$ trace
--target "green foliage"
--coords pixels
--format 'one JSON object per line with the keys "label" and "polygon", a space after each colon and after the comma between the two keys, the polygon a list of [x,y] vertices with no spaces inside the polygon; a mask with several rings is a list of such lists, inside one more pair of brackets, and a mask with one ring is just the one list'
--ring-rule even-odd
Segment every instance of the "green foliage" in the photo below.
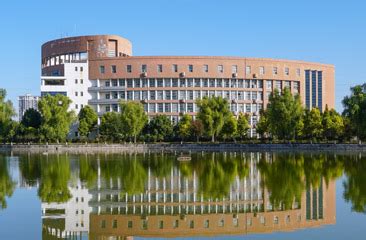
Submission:
{"label": "green foliage", "polygon": [[81,182],[86,183],[87,187],[89,188],[93,188],[95,185],[97,181],[98,173],[98,166],[97,162],[94,158],[89,160],[87,155],[82,155],[84,156],[80,156],[79,164],[80,172],[79,170],[79,175]]}
{"label": "green foliage", "polygon": [[11,140],[15,134],[17,124],[11,119],[15,116],[15,111],[14,109],[11,101],[5,101],[6,95],[6,90],[4,89],[0,89],[0,141],[3,140]]}
{"label": "green foliage", "polygon": [[202,123],[203,122],[198,119],[197,119],[193,121],[192,120],[191,127],[191,133],[194,138],[195,136],[197,143],[202,136],[203,136],[204,132],[204,127]]}
{"label": "green foliage", "polygon": [[322,121],[323,135],[325,139],[330,140],[334,140],[340,138],[344,133],[344,124],[342,116],[337,113],[334,109],[328,110],[328,109],[327,105],[326,108],[322,116]]}
{"label": "green foliage", "polygon": [[197,101],[197,105],[199,109],[197,117],[202,123],[204,127],[206,134],[211,137],[213,143],[215,141],[215,137],[217,137],[220,133],[224,124],[225,120],[230,114],[229,104],[227,100],[220,97],[205,97],[202,99]]}
{"label": "green foliage", "polygon": [[151,120],[148,125],[148,137],[151,141],[158,142],[162,141],[167,140],[172,136],[173,130],[173,126],[170,120],[167,116],[163,115],[158,115],[151,119]]}
{"label": "green foliage", "polygon": [[121,118],[121,122],[123,129],[124,133],[129,137],[133,137],[135,144],[137,140],[137,137],[141,132],[145,126],[148,120],[147,114],[145,112],[142,104],[138,102],[134,102],[130,101],[128,102],[121,102],[120,105],[121,110],[120,114]]}
{"label": "green foliage", "polygon": [[29,127],[36,129],[39,129],[41,125],[42,119],[41,114],[36,110],[32,108],[26,110],[21,121],[21,125],[28,128]]}
{"label": "green foliage", "polygon": [[266,115],[268,119],[269,127],[271,133],[280,139],[288,139],[286,140],[295,139],[299,135],[303,126],[302,118],[303,114],[303,108],[301,104],[300,98],[299,94],[293,97],[289,89],[285,88],[282,94],[279,93],[277,89],[270,96],[269,103],[267,107],[267,111]]}
{"label": "green foliage", "polygon": [[87,137],[96,125],[98,120],[98,116],[97,114],[92,107],[88,106],[84,106],[80,111],[78,116],[79,122],[79,124],[78,131],[81,137]]}
{"label": "green foliage", "polygon": [[237,124],[237,120],[230,111],[229,116],[227,116],[224,122],[224,124],[222,128],[221,133],[222,137],[226,140],[227,139],[233,138],[236,136],[238,127]]}
{"label": "green foliage", "polygon": [[27,110],[24,114],[16,134],[17,134],[17,138],[18,140],[22,140],[29,141],[38,140],[40,132],[39,132],[42,121],[42,118],[40,113],[36,110],[32,108]]}
{"label": "green foliage", "polygon": [[7,160],[4,156],[0,155],[0,200],[1,208],[3,209],[7,208],[6,197],[11,197],[14,191],[15,186],[15,182],[13,182],[9,173],[9,169]]}
{"label": "green foliage", "polygon": [[242,139],[246,137],[249,129],[250,129],[249,120],[249,115],[245,114],[244,115],[241,111],[238,116],[237,125],[237,135],[238,135],[240,139]]}
{"label": "green foliage", "polygon": [[40,129],[42,135],[41,138],[50,141],[55,141],[59,140],[64,141],[68,135],[70,127],[74,119],[74,112],[68,110],[71,100],[67,97],[62,95],[58,95],[54,96],[47,95],[47,96],[42,97],[38,104],[39,110],[41,114],[42,118],[42,123]]}
{"label": "green foliage", "polygon": [[177,125],[178,130],[178,134],[179,136],[182,140],[186,140],[191,134],[192,121],[192,117],[190,115],[186,114],[184,114],[181,118],[179,122],[178,123],[178,127]]}
{"label": "green foliage", "polygon": [[313,108],[309,111],[307,108],[305,111],[304,118],[303,123],[304,121],[304,127],[302,132],[304,136],[308,139],[316,139],[320,138],[323,129],[322,128],[322,116],[318,108]]}
{"label": "green foliage", "polygon": [[358,85],[351,88],[351,95],[344,98],[342,102],[344,107],[343,115],[350,120],[350,124],[351,130],[354,135],[363,140],[366,139],[366,120],[365,122],[366,116],[366,84]]}
{"label": "green foliage", "polygon": [[120,120],[120,116],[118,113],[114,112],[107,112],[102,116],[101,123],[99,129],[99,133],[103,139],[108,140],[115,141],[119,141],[123,139],[124,138],[121,121]]}
{"label": "green foliage", "polygon": [[262,108],[260,111],[260,117],[258,122],[256,128],[257,133],[262,137],[268,137],[270,133],[269,128],[269,124],[267,115],[267,111],[264,111]]}

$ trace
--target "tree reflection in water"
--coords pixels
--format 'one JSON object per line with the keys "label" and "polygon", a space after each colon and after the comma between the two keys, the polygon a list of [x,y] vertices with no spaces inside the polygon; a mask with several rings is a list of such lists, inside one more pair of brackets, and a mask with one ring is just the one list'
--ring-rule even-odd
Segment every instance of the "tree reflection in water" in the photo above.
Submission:
{"label": "tree reflection in water", "polygon": [[40,179],[40,185],[38,190],[38,194],[42,202],[46,202],[49,203],[53,202],[60,203],[68,201],[71,197],[70,191],[68,187],[68,182],[70,178],[70,158],[66,155],[51,155],[42,157],[40,161],[41,170]]}
{"label": "tree reflection in water", "polygon": [[14,191],[15,186],[15,182],[11,179],[11,177],[9,173],[9,168],[7,159],[2,155],[0,155],[0,198],[1,208],[4,209],[7,207],[6,197],[11,197]]}
{"label": "tree reflection in water", "polygon": [[364,156],[353,155],[346,158],[344,162],[345,168],[345,173],[347,177],[343,184],[344,188],[344,197],[346,201],[352,203],[352,210],[358,212],[366,213],[366,157]]}

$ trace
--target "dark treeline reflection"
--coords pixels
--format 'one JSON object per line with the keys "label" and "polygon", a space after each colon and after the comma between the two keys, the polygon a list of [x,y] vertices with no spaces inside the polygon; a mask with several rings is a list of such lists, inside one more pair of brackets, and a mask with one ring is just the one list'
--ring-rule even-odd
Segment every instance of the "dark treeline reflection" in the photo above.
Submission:
{"label": "dark treeline reflection", "polygon": [[[74,181],[80,180],[90,190],[100,186],[100,180],[106,183],[119,182],[122,196],[126,194],[139,194],[147,191],[149,179],[152,175],[158,179],[168,178],[178,171],[180,178],[188,180],[195,179],[198,193],[204,198],[213,200],[227,197],[236,182],[245,180],[253,170],[258,170],[261,177],[260,187],[268,192],[270,201],[274,208],[285,210],[293,208],[295,202],[300,203],[302,193],[308,189],[319,187],[324,181],[327,186],[330,181],[340,177],[345,171],[346,177],[344,184],[344,196],[346,200],[351,202],[354,210],[360,212],[365,212],[366,204],[366,157],[357,155],[316,154],[306,153],[196,153],[190,154],[190,161],[178,161],[179,154],[145,153],[147,154],[121,154],[79,155],[20,155],[19,160],[19,167],[23,183],[32,186],[38,186],[38,193],[41,200],[48,203],[53,202],[59,203],[67,201],[72,197],[68,187]],[[3,209],[6,205],[5,196],[11,196],[14,189],[14,184],[9,175],[9,167],[5,157],[0,155],[0,199]]]}

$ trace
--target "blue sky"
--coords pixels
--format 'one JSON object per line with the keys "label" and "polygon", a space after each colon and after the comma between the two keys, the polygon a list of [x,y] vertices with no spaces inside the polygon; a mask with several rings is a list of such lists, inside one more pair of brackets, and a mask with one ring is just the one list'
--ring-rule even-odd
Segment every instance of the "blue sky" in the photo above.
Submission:
{"label": "blue sky", "polygon": [[334,64],[336,68],[336,109],[342,110],[341,100],[349,91],[350,86],[366,82],[365,60],[366,52],[366,5],[365,1],[291,0],[265,0],[259,1],[231,0],[220,1],[210,0],[160,0],[130,1],[126,0],[92,1],[77,0],[51,1],[25,1],[13,0],[1,2],[0,26],[1,31],[0,44],[1,48],[0,65],[0,87],[7,89],[9,98],[17,105],[17,96],[27,93],[39,95],[41,44],[47,41],[65,36],[96,34],[116,34],[128,38],[133,44],[133,55],[213,55],[279,58],[311,61]]}

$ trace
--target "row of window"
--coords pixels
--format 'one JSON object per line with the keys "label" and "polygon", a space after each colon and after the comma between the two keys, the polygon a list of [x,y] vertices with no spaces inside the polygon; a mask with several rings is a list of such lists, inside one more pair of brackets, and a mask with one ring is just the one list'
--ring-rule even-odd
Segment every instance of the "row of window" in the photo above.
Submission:
{"label": "row of window", "polygon": [[[143,100],[194,100],[201,99],[206,96],[208,97],[219,96],[225,99],[232,100],[254,100],[263,101],[263,91],[215,91],[201,90],[203,91],[195,90],[196,91],[190,90],[163,90],[153,91],[118,91],[107,93],[105,93],[105,99],[113,99],[136,100],[138,101]],[[267,99],[271,92],[272,91],[267,91]]]}
{"label": "row of window", "polygon": [[[145,112],[152,113],[175,113],[186,112],[191,113],[196,112],[198,111],[198,107],[196,104],[192,103],[148,103],[144,104],[143,104]],[[233,112],[237,112],[256,113],[260,111],[263,107],[263,105],[261,104],[230,104],[230,110]],[[110,111],[118,112],[119,110],[119,105],[117,104],[113,104],[109,105],[105,105],[105,112],[112,112]],[[255,124],[257,123],[252,123]]]}
{"label": "row of window", "polygon": [[87,52],[77,52],[79,53],[74,53],[66,54],[44,58],[42,62],[42,67],[54,66],[57,65],[65,63],[69,63],[75,61],[86,61],[88,57],[88,56]]}
{"label": "row of window", "polygon": [[[217,223],[218,224],[214,224],[214,227],[224,227],[226,226],[225,221],[224,219],[220,219]],[[244,222],[244,226],[251,226],[253,225],[253,221],[251,217],[247,217],[245,221]],[[148,220],[141,220],[141,229],[146,230],[148,229]],[[212,223],[209,219],[205,219],[203,222],[203,227],[206,228],[210,228],[210,227]],[[173,221],[172,226],[175,230],[175,228],[179,228],[180,224],[180,222],[183,222],[177,219]],[[239,227],[239,219],[237,218],[233,218],[232,221],[232,226],[237,227]],[[159,220],[158,223],[157,228],[160,229],[164,229],[164,225],[165,225],[163,220]],[[194,220],[190,220],[189,222],[188,220],[188,227],[192,229],[195,228],[195,222]],[[259,216],[259,220],[262,225],[266,225],[266,218],[263,216]],[[290,215],[286,215],[284,221],[287,225],[288,224],[292,221]],[[111,224],[112,228],[118,228],[118,220],[114,219]],[[127,220],[127,228],[132,230],[134,221],[129,220],[128,222]],[[106,220],[101,220],[100,225],[101,228],[106,228],[107,224]],[[279,224],[279,217],[274,215],[273,220],[273,224]],[[297,222],[301,222],[301,215],[297,215]]]}
{"label": "row of window", "polygon": [[[234,88],[263,89],[263,80],[250,79],[213,79],[187,78],[189,79],[181,78],[175,78],[171,79],[169,78],[154,79],[156,78],[144,79],[137,78],[135,79],[116,79],[108,80],[104,81],[104,87],[120,87],[135,88],[158,87],[217,87]],[[273,89],[273,86],[278,89],[285,87],[291,88],[292,85],[297,92],[299,92],[300,86],[300,81],[274,80],[265,80],[266,84],[266,89],[271,90]]]}
{"label": "row of window", "polygon": [[[172,64],[171,67],[171,72],[178,73],[176,72],[180,71],[184,72],[185,70],[182,66],[179,66],[179,69],[177,64]],[[162,73],[164,71],[164,67],[161,63],[156,65],[156,70],[158,73]],[[141,66],[140,64],[140,72],[142,73],[146,73],[148,69],[146,64],[142,64]],[[263,65],[258,68],[259,75],[263,75],[266,73],[266,69]],[[231,73],[234,74],[238,73],[238,65],[232,65],[231,68]],[[217,73],[224,73],[224,65],[217,65]],[[209,72],[209,65],[205,64],[203,65],[202,66],[202,72],[207,73]],[[186,69],[189,72],[194,72],[194,67],[198,67],[191,64],[189,64]],[[107,71],[104,65],[100,65],[99,67],[99,71],[102,75],[103,74]],[[279,67],[272,67],[272,74],[276,76],[279,72]],[[246,66],[245,69],[245,73],[247,74],[251,74],[252,72],[252,67],[250,66]],[[110,72],[113,73],[117,73],[117,65],[111,65]],[[125,69],[127,73],[132,73],[132,65],[126,65],[126,69]],[[290,68],[286,67],[283,70],[284,75],[290,75]],[[299,76],[301,75],[301,71],[298,67],[296,70],[296,75]]]}
{"label": "row of window", "polygon": [[77,72],[79,69],[81,73],[82,71],[83,73],[83,67],[81,66],[82,67],[75,66],[75,71]]}

